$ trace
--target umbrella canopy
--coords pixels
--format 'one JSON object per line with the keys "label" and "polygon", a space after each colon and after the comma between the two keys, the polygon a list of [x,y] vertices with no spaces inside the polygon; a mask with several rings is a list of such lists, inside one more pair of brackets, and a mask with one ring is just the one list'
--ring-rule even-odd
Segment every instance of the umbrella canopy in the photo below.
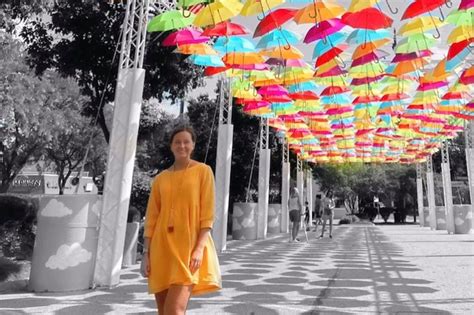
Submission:
{"label": "umbrella canopy", "polygon": [[402,20],[415,17],[424,13],[434,10],[438,8],[446,2],[445,0],[415,0],[414,2],[409,5],[403,14],[402,19],[401,17]]}
{"label": "umbrella canopy", "polygon": [[282,8],[274,11],[269,14],[263,19],[258,24],[254,33],[253,37],[256,37],[264,35],[269,32],[281,26],[288,21],[294,17],[298,10],[292,9],[288,9]]}
{"label": "umbrella canopy", "polygon": [[248,29],[241,25],[236,23],[232,23],[228,21],[224,21],[214,25],[212,25],[205,29],[202,34],[204,36],[226,36],[243,35],[248,34],[250,33]]}
{"label": "umbrella canopy", "polygon": [[285,0],[246,0],[246,1],[241,11],[241,15],[246,16],[261,14],[263,14],[273,8],[285,2]]}
{"label": "umbrella canopy", "polygon": [[345,25],[340,19],[336,18],[335,19],[327,20],[320,23],[316,24],[312,27],[310,29],[307,33],[304,39],[304,43],[310,43],[316,40],[325,38],[326,37],[337,32],[342,29]]}
{"label": "umbrella canopy", "polygon": [[184,10],[170,10],[172,11],[167,11],[160,14],[151,19],[147,27],[147,32],[161,32],[165,31],[178,29],[186,27],[192,24],[195,18],[194,14],[188,11]]}
{"label": "umbrella canopy", "polygon": [[334,3],[325,3],[321,1],[316,1],[299,10],[295,15],[294,19],[297,24],[314,23],[318,23],[327,20],[336,18],[343,14],[345,11],[344,7]]}
{"label": "umbrella canopy", "polygon": [[224,54],[231,52],[255,52],[256,50],[254,44],[249,40],[243,37],[237,36],[233,36],[231,37],[219,37],[216,41],[214,45],[214,49],[218,51],[219,53]]}
{"label": "umbrella canopy", "polygon": [[204,66],[209,67],[207,66],[216,67],[224,67],[225,65],[219,56],[213,55],[191,55],[189,59],[192,63],[197,65]]}
{"label": "umbrella canopy", "polygon": [[275,47],[284,45],[288,47],[288,45],[294,45],[298,43],[301,38],[301,36],[295,33],[285,29],[276,29],[263,36],[258,43],[256,47],[261,49],[266,48]]}
{"label": "umbrella canopy", "polygon": [[203,43],[207,42],[210,38],[202,35],[202,31],[189,27],[174,32],[170,34],[163,40],[162,45],[165,46],[172,46],[190,44]]}
{"label": "umbrella canopy", "polygon": [[191,54],[204,55],[217,55],[217,52],[210,46],[207,44],[201,43],[199,44],[193,44],[178,46],[177,51],[183,54],[188,54],[193,55]]}
{"label": "umbrella canopy", "polygon": [[222,22],[234,17],[239,14],[243,6],[238,0],[218,0],[208,5],[197,14],[194,20],[193,25],[200,27],[204,27],[210,25],[215,25]]}
{"label": "umbrella canopy", "polygon": [[277,46],[279,47],[274,47],[266,50],[262,50],[260,53],[261,55],[274,58],[287,59],[299,59],[304,57],[303,53],[299,50],[293,46],[289,46],[289,48],[281,46]]}
{"label": "umbrella canopy", "polygon": [[225,55],[222,59],[226,65],[250,65],[255,64],[262,63],[265,61],[264,59],[260,54],[256,53],[236,53],[232,52],[234,53],[229,53]]}
{"label": "umbrella canopy", "polygon": [[391,26],[393,22],[393,20],[379,10],[374,8],[366,8],[362,10],[357,12],[351,12],[345,13],[342,17],[342,22],[354,28],[366,29],[370,29],[374,30],[387,28]]}

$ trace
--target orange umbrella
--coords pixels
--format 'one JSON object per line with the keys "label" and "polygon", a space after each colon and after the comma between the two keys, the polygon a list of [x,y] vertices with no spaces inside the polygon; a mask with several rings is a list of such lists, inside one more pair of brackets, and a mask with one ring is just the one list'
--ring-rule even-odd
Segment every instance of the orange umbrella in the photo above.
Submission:
{"label": "orange umbrella", "polygon": [[303,53],[296,48],[290,45],[288,50],[287,47],[283,46],[279,46],[269,49],[263,50],[259,53],[262,55],[269,57],[283,59],[300,59],[304,57]]}
{"label": "orange umbrella", "polygon": [[355,49],[353,54],[352,59],[358,59],[370,53],[371,53],[380,47],[390,42],[390,40],[388,39],[382,39],[376,41],[370,42],[360,45]]}
{"label": "orange umbrella", "polygon": [[179,53],[186,54],[207,55],[215,55],[219,54],[209,45],[204,43],[201,43],[197,44],[191,44],[179,46],[178,45],[177,50]]}
{"label": "orange umbrella", "polygon": [[299,10],[296,14],[294,19],[297,24],[314,23],[336,18],[345,12],[345,8],[337,4],[331,3],[325,3],[321,1],[314,0],[314,2],[303,8]]}
{"label": "orange umbrella", "polygon": [[225,64],[230,65],[238,65],[236,64],[245,65],[258,64],[264,62],[265,59],[260,54],[256,53],[242,53],[232,52],[234,53],[229,53],[225,55],[222,59],[223,60]]}

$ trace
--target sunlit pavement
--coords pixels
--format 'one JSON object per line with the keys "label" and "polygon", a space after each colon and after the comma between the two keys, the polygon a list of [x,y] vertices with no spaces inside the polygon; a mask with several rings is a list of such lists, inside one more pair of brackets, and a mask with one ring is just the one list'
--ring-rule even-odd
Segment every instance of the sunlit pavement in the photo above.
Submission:
{"label": "sunlit pavement", "polygon": [[[445,231],[434,231],[414,225],[347,225],[335,227],[332,240],[326,237],[317,241],[315,232],[309,232],[310,242],[290,243],[286,234],[270,235],[269,239],[258,241],[232,241],[228,243],[228,250],[220,256],[223,279],[223,290],[215,294],[193,298],[189,306],[188,314],[382,314],[471,314],[474,307],[474,235],[447,235]],[[138,265],[124,270],[120,286],[110,290],[102,290],[68,293],[50,293],[36,294],[25,292],[0,295],[0,314],[155,314],[153,297],[146,293],[146,281],[138,274]],[[300,239],[305,240],[301,232]]]}

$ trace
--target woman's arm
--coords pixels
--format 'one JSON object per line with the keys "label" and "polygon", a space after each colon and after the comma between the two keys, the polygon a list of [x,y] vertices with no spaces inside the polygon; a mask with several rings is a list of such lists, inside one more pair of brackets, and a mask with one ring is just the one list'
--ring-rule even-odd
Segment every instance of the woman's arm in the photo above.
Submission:
{"label": "woman's arm", "polygon": [[191,258],[190,265],[189,265],[191,273],[193,274],[198,270],[202,263],[203,254],[206,242],[210,234],[211,229],[209,228],[204,228],[202,229],[201,229],[197,240],[196,245],[192,253]]}

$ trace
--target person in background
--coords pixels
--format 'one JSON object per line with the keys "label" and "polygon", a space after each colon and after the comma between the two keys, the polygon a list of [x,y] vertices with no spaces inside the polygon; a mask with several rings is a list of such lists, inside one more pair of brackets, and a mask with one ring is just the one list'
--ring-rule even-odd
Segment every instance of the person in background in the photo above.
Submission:
{"label": "person in background", "polygon": [[315,199],[315,204],[313,214],[313,218],[315,218],[315,229],[312,231],[317,232],[318,224],[322,224],[321,215],[322,210],[321,207],[321,196],[322,195],[318,194]]}
{"label": "person in background", "polygon": [[144,231],[144,251],[141,268],[142,275],[148,278],[148,293],[154,294],[159,314],[185,314],[190,296],[215,292],[221,288],[221,277],[217,253],[210,233],[214,220],[214,208],[215,192],[213,172],[209,166],[191,159],[191,155],[195,147],[196,137],[193,130],[189,127],[179,127],[173,131],[170,140],[170,147],[174,157],[173,165],[156,176],[153,182],[147,207]]}
{"label": "person in background", "polygon": [[296,187],[293,187],[290,192],[290,197],[288,201],[289,209],[289,218],[292,223],[291,234],[290,242],[301,242],[297,237],[299,230],[299,226],[301,221],[302,207],[300,200],[299,192]]}
{"label": "person in background", "polygon": [[326,195],[322,200],[321,202],[322,216],[322,221],[323,221],[321,234],[319,238],[323,238],[327,220],[329,220],[329,237],[332,238],[332,230],[334,213],[333,209],[335,208],[335,203],[333,199],[332,191],[328,191]]}

